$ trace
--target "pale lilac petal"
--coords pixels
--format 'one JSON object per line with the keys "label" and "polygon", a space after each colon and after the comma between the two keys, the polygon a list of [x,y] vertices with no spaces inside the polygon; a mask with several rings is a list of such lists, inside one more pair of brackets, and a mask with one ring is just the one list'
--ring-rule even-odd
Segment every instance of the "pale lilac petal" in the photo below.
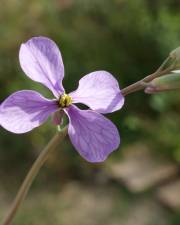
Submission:
{"label": "pale lilac petal", "polygon": [[82,103],[88,106],[92,109],[98,112],[103,113],[109,113],[118,110],[123,106],[124,102],[124,98],[120,91],[118,83],[116,79],[109,73],[105,71],[97,71],[89,74],[80,79],[78,89],[75,91],[69,94],[72,98],[73,99],[73,103]]}
{"label": "pale lilac petal", "polygon": [[25,43],[21,45],[19,55],[20,64],[23,70],[26,74],[28,77],[37,82],[41,83],[50,89],[53,93],[55,97],[57,97],[64,92],[64,89],[62,85],[62,81],[64,76],[64,67],[61,54],[56,44],[51,40],[45,37],[34,37]]}
{"label": "pale lilac petal", "polygon": [[28,90],[22,90],[24,91],[19,91],[14,93],[7,98],[0,106],[0,125],[9,131],[10,131],[14,133],[24,133],[29,131],[45,122],[49,116],[51,114],[57,110],[58,108],[57,102],[52,100],[49,100],[45,98],[37,92]]}
{"label": "pale lilac petal", "polygon": [[100,114],[91,110],[79,110],[76,106],[72,105],[65,110],[70,120],[68,130],[69,135],[72,143],[81,156],[90,162],[101,162],[105,160],[111,152],[117,149],[120,143],[120,139],[118,131],[115,125],[111,121]]}

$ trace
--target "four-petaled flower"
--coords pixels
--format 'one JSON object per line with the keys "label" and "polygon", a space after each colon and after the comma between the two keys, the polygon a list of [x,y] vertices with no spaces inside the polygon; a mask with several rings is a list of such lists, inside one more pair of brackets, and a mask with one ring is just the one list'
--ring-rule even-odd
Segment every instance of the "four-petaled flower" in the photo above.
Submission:
{"label": "four-petaled flower", "polygon": [[[105,71],[97,71],[89,74],[80,79],[78,89],[66,95],[62,82],[64,75],[64,68],[61,54],[56,44],[51,40],[45,37],[35,37],[21,45],[19,56],[20,64],[23,70],[29,78],[44,85],[51,90],[56,99],[50,100],[45,98],[37,92],[30,90],[24,90],[16,92],[9,96],[0,106],[0,125],[9,131],[16,133],[24,133],[29,131],[45,122],[50,115],[55,113],[59,113],[63,110],[69,118],[68,133],[72,143],[81,156],[90,162],[99,162],[104,161],[111,152],[118,148],[120,141],[118,130],[111,121],[100,114],[110,113],[120,109],[124,103],[124,98],[120,91],[118,83],[114,77],[109,73]],[[91,109],[87,110],[82,110],[76,107],[73,103],[81,103],[86,105]]]}

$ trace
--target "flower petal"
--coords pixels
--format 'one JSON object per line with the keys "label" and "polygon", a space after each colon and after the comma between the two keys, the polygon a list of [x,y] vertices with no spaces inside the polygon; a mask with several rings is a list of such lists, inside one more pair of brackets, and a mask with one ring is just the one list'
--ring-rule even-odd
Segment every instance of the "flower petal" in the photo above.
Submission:
{"label": "flower petal", "polygon": [[89,74],[80,79],[78,89],[75,91],[69,94],[72,98],[73,99],[73,103],[82,103],[88,106],[92,109],[98,112],[103,113],[109,113],[118,110],[123,106],[124,102],[124,98],[120,91],[118,83],[116,79],[109,73],[105,71],[97,71]]}
{"label": "flower petal", "polygon": [[68,129],[68,132],[72,143],[81,156],[90,162],[101,162],[105,160],[111,152],[118,148],[120,143],[120,139],[118,131],[115,125],[111,121],[100,114],[91,110],[79,110],[76,106],[72,105],[65,110],[68,115],[70,121]]}
{"label": "flower petal", "polygon": [[64,89],[62,85],[62,81],[64,76],[64,67],[61,54],[56,44],[51,40],[45,37],[34,37],[25,43],[21,45],[19,55],[20,64],[23,70],[26,74],[28,77],[37,82],[41,83],[50,89],[53,93],[55,97],[57,97],[64,92]]}
{"label": "flower petal", "polygon": [[45,98],[37,92],[28,90],[22,90],[24,91],[19,91],[14,93],[7,98],[0,106],[0,125],[9,131],[13,132],[14,133],[24,133],[29,131],[36,127],[40,126],[43,122],[45,122],[49,115],[56,111],[58,107],[56,102],[52,100],[49,100]]}

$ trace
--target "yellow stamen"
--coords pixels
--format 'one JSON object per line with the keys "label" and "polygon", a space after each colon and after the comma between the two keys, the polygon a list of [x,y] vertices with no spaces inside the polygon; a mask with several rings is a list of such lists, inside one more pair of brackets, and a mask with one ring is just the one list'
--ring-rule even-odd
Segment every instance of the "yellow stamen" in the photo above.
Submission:
{"label": "yellow stamen", "polygon": [[64,94],[60,97],[59,101],[59,105],[61,108],[65,108],[72,104],[72,100],[71,96],[67,95],[68,94]]}

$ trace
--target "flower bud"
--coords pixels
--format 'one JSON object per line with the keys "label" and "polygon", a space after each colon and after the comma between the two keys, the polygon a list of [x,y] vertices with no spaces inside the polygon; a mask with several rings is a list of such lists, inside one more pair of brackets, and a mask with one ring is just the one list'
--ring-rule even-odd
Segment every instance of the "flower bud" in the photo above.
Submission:
{"label": "flower bud", "polygon": [[174,69],[180,69],[180,47],[179,47],[175,49],[170,53],[170,57],[172,61],[172,62],[174,65]]}
{"label": "flower bud", "polygon": [[177,48],[172,51],[171,50],[170,57],[175,59],[177,60],[180,60],[180,47]]}
{"label": "flower bud", "polygon": [[149,83],[148,83],[146,88],[145,89],[145,93],[152,94],[159,92],[167,91],[172,90],[179,89],[180,87],[180,73],[172,73],[170,74],[169,74],[156,78]]}

